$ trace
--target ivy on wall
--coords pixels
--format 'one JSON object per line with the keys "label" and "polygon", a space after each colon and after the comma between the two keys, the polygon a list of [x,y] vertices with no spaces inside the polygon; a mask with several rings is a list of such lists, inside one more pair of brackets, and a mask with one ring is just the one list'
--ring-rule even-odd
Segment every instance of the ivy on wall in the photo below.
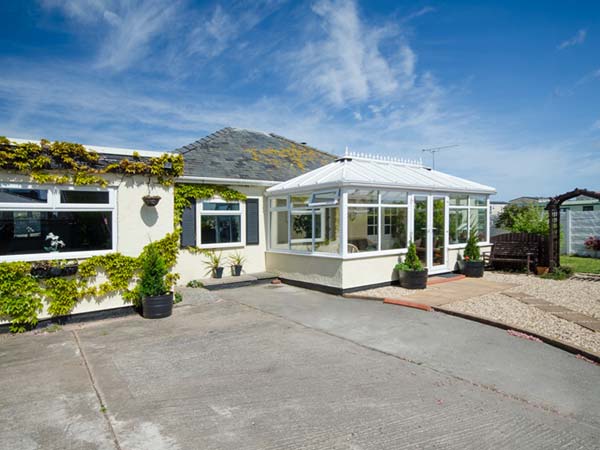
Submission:
{"label": "ivy on wall", "polygon": [[[177,231],[166,235],[163,239],[148,244],[137,258],[115,253],[91,257],[80,264],[77,275],[66,278],[58,278],[38,279],[31,275],[32,262],[8,262],[0,263],[0,317],[11,321],[10,328],[11,332],[22,332],[34,327],[38,321],[38,315],[43,309],[44,302],[48,305],[48,313],[53,317],[70,314],[78,303],[87,298],[92,298],[99,303],[106,295],[121,294],[124,300],[137,305],[141,299],[138,290],[138,274],[150,247],[155,246],[171,270],[176,264],[179,247],[179,234]],[[169,273],[166,282],[172,286],[178,279],[178,273]],[[107,281],[97,284],[97,278],[101,270],[106,277]],[[47,263],[59,265],[63,264],[59,261]]]}
{"label": "ivy on wall", "polygon": [[83,145],[69,142],[50,142],[44,139],[39,143],[28,143],[18,144],[10,141],[5,137],[0,137],[0,169],[10,170],[29,175],[33,181],[40,183],[86,185],[98,184],[105,187],[108,183],[104,175],[111,173],[116,173],[126,175],[144,175],[150,177],[155,177],[160,184],[167,186],[173,185],[175,178],[182,175],[184,164],[182,155],[165,153],[159,156],[142,160],[135,151],[131,160],[124,158],[117,162],[101,167],[100,155],[96,152],[87,150]]}
{"label": "ivy on wall", "polygon": [[230,188],[224,185],[198,184],[176,184],[174,196],[174,222],[176,229],[180,225],[184,208],[191,206],[194,200],[211,198],[217,195],[226,201],[246,200],[246,195],[236,190]]}

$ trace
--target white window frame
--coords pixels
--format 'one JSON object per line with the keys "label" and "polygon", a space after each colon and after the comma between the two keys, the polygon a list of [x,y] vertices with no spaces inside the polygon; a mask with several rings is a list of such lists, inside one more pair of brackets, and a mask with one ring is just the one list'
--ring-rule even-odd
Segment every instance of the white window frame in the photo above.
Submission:
{"label": "white window frame", "polygon": [[[117,251],[118,239],[116,187],[103,188],[90,186],[42,185],[27,183],[0,183],[0,188],[17,189],[48,190],[47,203],[18,203],[0,202],[0,211],[29,211],[50,212],[73,211],[90,211],[111,212],[112,221],[111,225],[112,231],[111,235],[112,249],[69,252],[51,252],[11,255],[0,255],[0,262],[27,261],[74,259],[83,259],[94,256],[110,254]],[[108,192],[109,196],[108,203],[104,204],[77,204],[61,203],[60,194],[62,190],[93,192]]]}
{"label": "white window frame", "polygon": [[[241,201],[227,201],[219,197],[214,197],[210,199],[198,199],[196,203],[196,233],[198,244],[198,248],[205,249],[234,248],[241,248],[246,246],[246,239],[245,232],[246,224],[245,203]],[[201,222],[203,216],[233,216],[236,215],[240,216],[240,242],[220,243],[202,243]],[[211,203],[234,204],[239,204],[239,210],[225,210],[219,211],[211,210],[203,211],[203,202]]]}
{"label": "white window frame", "polygon": [[[478,242],[477,246],[485,246],[490,245],[490,202],[489,196],[484,194],[447,194],[448,208],[448,222],[447,224],[448,232],[450,227],[449,218],[449,214],[451,210],[462,209],[467,209],[467,240],[469,239],[471,228],[471,210],[486,210],[486,240]],[[456,195],[463,195],[467,197],[467,205],[451,205],[450,201],[451,197]],[[485,204],[481,206],[470,205],[471,196],[481,196],[485,197]],[[448,249],[464,249],[468,243],[459,243],[449,244],[450,236],[448,233]]]}

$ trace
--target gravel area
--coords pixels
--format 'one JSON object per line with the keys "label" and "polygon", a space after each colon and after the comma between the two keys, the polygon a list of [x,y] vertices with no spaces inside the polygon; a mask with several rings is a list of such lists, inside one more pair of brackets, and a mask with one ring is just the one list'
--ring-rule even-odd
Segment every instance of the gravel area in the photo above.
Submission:
{"label": "gravel area", "polygon": [[493,281],[518,284],[518,286],[509,290],[515,292],[523,292],[533,296],[587,315],[600,319],[600,282],[577,280],[572,279],[559,281],[541,278],[534,276],[528,276],[524,274],[513,274],[497,272],[485,272],[484,278]]}
{"label": "gravel area", "polygon": [[459,302],[455,302],[445,306],[445,308],[502,322],[520,328],[524,328],[564,342],[569,344],[600,353],[600,334],[584,328],[574,323],[559,318],[532,306],[527,305],[517,300],[501,294],[489,294],[483,296]]}
{"label": "gravel area", "polygon": [[[408,295],[422,291],[420,290],[412,290],[403,288],[399,286],[386,286],[380,288],[370,289],[362,291],[356,292],[355,295],[360,296],[364,295],[368,297],[387,298],[396,298]],[[433,289],[431,290],[437,289],[433,286],[426,289]]]}

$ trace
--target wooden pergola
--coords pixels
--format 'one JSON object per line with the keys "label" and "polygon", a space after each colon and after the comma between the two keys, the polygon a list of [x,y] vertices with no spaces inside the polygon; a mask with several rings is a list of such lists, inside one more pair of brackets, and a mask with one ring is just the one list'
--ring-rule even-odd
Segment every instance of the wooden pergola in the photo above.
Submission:
{"label": "wooden pergola", "polygon": [[550,270],[560,266],[560,207],[563,202],[578,196],[585,196],[598,199],[600,200],[600,192],[590,191],[586,189],[581,189],[577,188],[569,192],[551,198],[546,207],[549,218],[549,228],[548,251]]}

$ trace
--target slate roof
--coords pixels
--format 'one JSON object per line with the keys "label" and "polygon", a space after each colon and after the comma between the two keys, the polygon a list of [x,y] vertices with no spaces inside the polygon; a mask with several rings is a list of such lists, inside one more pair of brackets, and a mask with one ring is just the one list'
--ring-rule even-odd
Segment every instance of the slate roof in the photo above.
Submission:
{"label": "slate roof", "polygon": [[226,127],[195,142],[175,150],[183,155],[185,164],[184,176],[262,180],[269,181],[284,181],[295,177],[327,164],[335,160],[336,156],[272,133],[266,133],[250,130]]}

